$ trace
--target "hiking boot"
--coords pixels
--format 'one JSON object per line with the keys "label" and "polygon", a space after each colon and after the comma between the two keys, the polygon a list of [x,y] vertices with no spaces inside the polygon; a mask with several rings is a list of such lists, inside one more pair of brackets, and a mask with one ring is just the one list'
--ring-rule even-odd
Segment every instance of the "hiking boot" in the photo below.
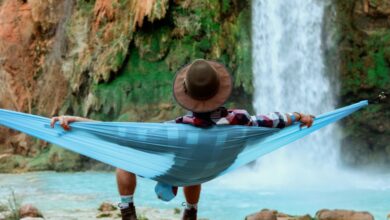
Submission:
{"label": "hiking boot", "polygon": [[197,209],[193,208],[189,209],[185,209],[184,212],[182,219],[183,220],[196,220],[197,218]]}
{"label": "hiking boot", "polygon": [[135,203],[129,203],[129,206],[125,208],[121,208],[120,206],[120,208],[122,219],[123,220],[137,220],[136,210],[134,204]]}

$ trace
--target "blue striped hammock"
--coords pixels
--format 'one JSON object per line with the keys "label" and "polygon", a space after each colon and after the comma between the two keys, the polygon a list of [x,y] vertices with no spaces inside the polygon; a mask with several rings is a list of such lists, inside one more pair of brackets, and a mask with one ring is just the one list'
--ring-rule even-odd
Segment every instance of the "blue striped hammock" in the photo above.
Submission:
{"label": "blue striped hammock", "polygon": [[189,125],[170,123],[103,122],[73,122],[71,131],[64,131],[60,125],[56,124],[54,129],[50,127],[50,119],[44,117],[0,109],[0,124],[57,145],[83,155],[156,181],[175,186],[187,186],[206,182],[251,162],[264,155],[311,133],[316,130],[340,119],[367,105],[366,100],[317,116],[312,127],[308,128],[300,128],[299,122],[283,129],[232,125],[218,125],[208,128],[200,128]]}

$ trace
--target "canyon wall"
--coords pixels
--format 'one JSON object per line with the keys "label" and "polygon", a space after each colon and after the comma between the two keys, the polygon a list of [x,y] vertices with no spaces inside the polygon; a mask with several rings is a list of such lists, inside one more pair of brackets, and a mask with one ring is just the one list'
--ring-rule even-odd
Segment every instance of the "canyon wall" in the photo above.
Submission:
{"label": "canyon wall", "polygon": [[[334,1],[337,11],[336,20],[338,27],[338,39],[337,43],[339,54],[341,92],[341,104],[345,104],[354,102],[364,99],[374,99],[381,91],[389,93],[390,89],[390,1],[386,0],[344,0],[342,1]],[[380,165],[389,167],[390,163],[390,97],[381,104],[371,105],[362,111],[355,113],[344,121],[344,135],[342,147],[342,158],[345,163],[352,166],[376,166]]]}
{"label": "canyon wall", "polygon": [[[251,96],[252,90],[251,75],[250,30],[250,3],[246,1],[210,0],[202,1],[180,0],[145,0],[141,1],[123,0],[2,0],[0,6],[0,107],[51,117],[55,115],[77,115],[98,120],[121,121],[161,121],[174,118],[186,112],[174,102],[171,94],[172,80],[176,71],[182,66],[196,58],[205,58],[221,61],[229,67],[235,79],[233,95],[227,106],[238,106],[251,109]],[[43,170],[49,169],[60,170],[76,170],[89,168],[97,164],[88,159],[7,129],[0,128],[0,172]]]}

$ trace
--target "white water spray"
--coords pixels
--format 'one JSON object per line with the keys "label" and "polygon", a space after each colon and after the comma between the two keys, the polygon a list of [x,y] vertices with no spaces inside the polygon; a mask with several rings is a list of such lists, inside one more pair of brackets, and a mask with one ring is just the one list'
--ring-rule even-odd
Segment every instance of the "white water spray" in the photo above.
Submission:
{"label": "white water spray", "polygon": [[[324,12],[325,8],[330,1],[324,0],[252,0],[252,49],[254,84],[255,89],[253,105],[258,114],[276,111],[283,112],[291,112],[295,111],[313,114],[319,114],[335,109],[338,86],[326,70],[324,62],[322,43]],[[341,166],[339,162],[339,155],[341,130],[334,123],[304,138],[260,158],[254,166],[247,166],[214,181],[220,186],[232,188],[255,190],[260,189],[269,190],[276,189],[289,190],[318,189],[323,190],[344,189],[382,189],[386,190],[390,188],[390,176],[372,173],[368,171],[353,171]]]}
{"label": "white water spray", "polygon": [[[252,29],[254,88],[255,86],[254,100],[253,104],[257,114],[266,113],[275,111],[284,112],[291,112],[295,111],[313,114],[318,114],[335,109],[335,92],[337,85],[332,85],[329,78],[325,72],[323,53],[321,47],[321,36],[323,16],[325,5],[324,1],[314,0],[252,0]],[[251,184],[268,187],[303,186],[311,186],[326,182],[336,177],[339,145],[339,130],[333,125],[259,159],[254,167],[244,169],[232,175],[239,175],[239,179]]]}
{"label": "white water spray", "polygon": [[[329,78],[325,72],[324,60],[321,45],[321,35],[325,2],[317,0],[253,0],[252,11],[253,64],[255,94],[254,95],[254,107],[258,114],[275,111],[286,112],[296,111],[314,114],[318,114],[334,109],[336,101],[334,92],[337,85],[332,85]],[[307,183],[313,184],[313,180],[322,182],[331,177],[338,171],[337,167],[339,144],[339,130],[333,125],[322,130],[308,137],[294,143],[259,160],[255,169],[262,179],[263,184],[267,184],[268,179],[270,185],[301,185]]]}

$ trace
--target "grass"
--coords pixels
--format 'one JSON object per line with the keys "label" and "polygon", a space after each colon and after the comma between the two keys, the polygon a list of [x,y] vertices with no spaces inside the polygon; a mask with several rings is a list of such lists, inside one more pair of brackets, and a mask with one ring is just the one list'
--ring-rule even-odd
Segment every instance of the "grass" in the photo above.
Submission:
{"label": "grass", "polygon": [[4,220],[18,220],[20,219],[19,212],[21,205],[21,200],[18,198],[17,197],[14,191],[14,190],[11,189],[11,193],[9,197],[7,199],[6,203],[1,203],[0,206],[0,212],[9,212],[9,213],[5,218]]}
{"label": "grass", "polygon": [[137,218],[139,220],[150,220],[148,218],[142,215],[138,215]]}

